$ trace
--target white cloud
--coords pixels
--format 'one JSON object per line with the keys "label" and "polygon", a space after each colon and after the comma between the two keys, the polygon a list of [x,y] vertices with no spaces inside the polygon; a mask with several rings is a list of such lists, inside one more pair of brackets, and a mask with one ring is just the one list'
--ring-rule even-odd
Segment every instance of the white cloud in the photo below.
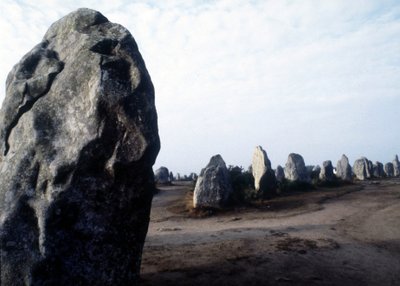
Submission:
{"label": "white cloud", "polygon": [[128,27],[137,41],[156,88],[156,98],[162,147],[156,166],[165,165],[175,172],[199,171],[213,154],[221,152],[228,164],[249,165],[254,145],[264,145],[274,165],[284,164],[288,153],[296,151],[305,157],[306,162],[314,164],[330,158],[334,163],[344,152],[353,160],[364,154],[374,160],[388,161],[397,151],[400,135],[389,131],[397,126],[400,97],[400,5],[395,1],[356,0],[352,1],[163,1],[66,1],[62,4],[58,1],[19,1],[1,0],[0,5],[0,28],[4,33],[0,44],[1,86],[3,91],[6,74],[21,57],[40,40],[48,26],[62,15],[81,6],[97,9],[111,20]]}

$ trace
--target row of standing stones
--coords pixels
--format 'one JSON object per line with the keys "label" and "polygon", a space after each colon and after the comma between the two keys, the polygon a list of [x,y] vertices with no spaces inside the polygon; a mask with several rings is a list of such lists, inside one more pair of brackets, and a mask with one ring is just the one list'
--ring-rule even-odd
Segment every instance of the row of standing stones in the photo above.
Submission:
{"label": "row of standing stones", "polygon": [[178,172],[175,176],[172,172],[169,171],[167,167],[161,166],[161,167],[157,169],[154,173],[154,178],[156,183],[162,185],[169,185],[174,181],[196,181],[198,177],[196,173],[191,173],[188,175],[181,176]]}
{"label": "row of standing stones", "polygon": [[80,9],[62,18],[51,26],[40,43],[29,52],[9,73],[6,84],[6,96],[0,112],[0,223],[0,286],[38,285],[138,285],[142,250],[148,227],[152,197],[155,186],[152,168],[160,148],[153,85],[134,39],[124,27],[110,22],[101,13],[88,9]]}
{"label": "row of standing stones", "polygon": [[[311,174],[316,175],[320,181],[329,182],[336,180],[341,180],[346,182],[350,182],[354,179],[359,180],[365,180],[373,178],[394,177],[400,176],[400,164],[397,154],[393,161],[384,165],[379,162],[373,163],[364,157],[355,161],[352,168],[346,155],[342,155],[341,159],[337,163],[335,170],[330,160],[324,161],[322,167],[318,166],[307,167],[302,156],[294,153],[289,154],[285,167],[278,165],[275,170],[272,169],[271,164],[266,152],[261,146],[257,146],[253,154],[251,169],[254,180],[254,187],[256,191],[260,192],[285,180],[292,182],[296,182],[311,183]],[[228,170],[224,161],[220,155],[214,155],[206,167],[201,172],[197,180],[193,197],[193,206],[196,208],[221,208],[226,204],[233,190],[230,180]]]}

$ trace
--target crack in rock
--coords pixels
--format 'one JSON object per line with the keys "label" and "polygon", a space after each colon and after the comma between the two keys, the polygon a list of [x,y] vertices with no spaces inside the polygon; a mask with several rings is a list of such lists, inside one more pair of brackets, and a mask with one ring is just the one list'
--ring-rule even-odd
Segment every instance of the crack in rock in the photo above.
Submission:
{"label": "crack in rock", "polygon": [[[4,105],[8,108],[4,112],[4,116],[3,123],[5,127],[2,131],[3,151],[5,157],[10,149],[9,138],[12,131],[17,124],[22,115],[30,110],[38,99],[47,94],[55,77],[64,69],[64,63],[59,60],[56,52],[48,49],[47,50],[48,42],[44,41],[38,45],[22,59],[14,72],[14,81],[6,89],[14,89],[14,93],[10,97],[6,98],[7,104]],[[10,83],[10,75],[7,83]],[[15,113],[16,108],[17,112]]]}

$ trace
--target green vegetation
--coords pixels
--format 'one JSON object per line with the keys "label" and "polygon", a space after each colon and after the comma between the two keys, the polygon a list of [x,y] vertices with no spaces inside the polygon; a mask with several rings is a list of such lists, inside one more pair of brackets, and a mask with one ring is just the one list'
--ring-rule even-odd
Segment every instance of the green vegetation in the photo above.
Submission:
{"label": "green vegetation", "polygon": [[257,193],[254,188],[254,179],[252,174],[250,170],[244,171],[243,167],[229,165],[228,170],[233,190],[233,192],[230,199],[230,203],[233,205],[247,204],[256,199],[257,199]]}
{"label": "green vegetation", "polygon": [[282,182],[278,183],[279,194],[280,193],[285,193],[296,192],[300,191],[301,192],[315,189],[315,185],[311,183],[304,182],[298,181],[290,181],[286,179],[283,179]]}

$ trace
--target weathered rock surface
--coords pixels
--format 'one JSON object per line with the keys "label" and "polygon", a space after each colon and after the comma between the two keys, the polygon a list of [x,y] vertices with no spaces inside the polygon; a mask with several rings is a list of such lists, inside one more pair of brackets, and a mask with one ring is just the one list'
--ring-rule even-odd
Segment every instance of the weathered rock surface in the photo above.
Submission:
{"label": "weathered rock surface", "polygon": [[335,177],[335,176],[333,172],[333,166],[331,161],[329,160],[323,162],[321,170],[319,174],[319,179],[322,181],[333,181]]}
{"label": "weathered rock surface", "polygon": [[341,158],[337,163],[336,172],[336,176],[344,181],[352,181],[352,169],[349,163],[349,161],[346,155],[343,154]]}
{"label": "weathered rock surface", "polygon": [[371,178],[372,170],[370,169],[372,166],[372,162],[370,165],[370,161],[367,158],[363,157],[359,159],[357,159],[354,163],[353,168],[353,172],[358,180],[365,180]]}
{"label": "weathered rock surface", "polygon": [[393,177],[394,175],[394,170],[393,163],[389,162],[385,164],[384,167],[384,171],[387,177]]}
{"label": "weathered rock surface", "polygon": [[284,169],[282,166],[278,165],[275,171],[275,175],[276,179],[278,182],[282,182],[284,179],[285,178]]}
{"label": "weathered rock surface", "polygon": [[197,180],[194,192],[193,200],[193,204],[195,208],[201,207],[205,207],[218,208],[223,207],[227,202],[231,193],[232,193],[232,188],[229,176],[228,170],[224,161],[220,155],[214,155],[210,160],[208,164],[201,172]]}
{"label": "weathered rock surface", "polygon": [[373,166],[373,176],[377,178],[381,178],[385,176],[385,174],[383,164],[377,161],[376,162]]}
{"label": "weathered rock surface", "polygon": [[276,180],[275,173],[271,167],[271,163],[265,151],[261,146],[257,146],[254,151],[252,161],[252,173],[254,178],[254,182],[255,190],[264,193],[273,193],[276,189]]}
{"label": "weathered rock surface", "polygon": [[287,164],[286,162],[284,170],[285,176],[285,178],[290,181],[309,182],[310,182],[310,178],[302,156],[298,154],[292,153],[290,155],[289,153]]}
{"label": "weathered rock surface", "polygon": [[395,155],[395,157],[392,163],[393,165],[393,175],[396,177],[400,176],[400,163],[398,157],[398,155]]}
{"label": "weathered rock surface", "polygon": [[252,161],[252,173],[254,178],[254,182],[255,190],[259,191],[260,189],[260,182],[263,176],[264,176],[268,169],[271,169],[271,163],[265,151],[261,146],[257,146],[254,151]]}
{"label": "weathered rock surface", "polygon": [[156,170],[154,174],[155,182],[159,184],[166,184],[170,183],[170,174],[168,168],[162,166]]}
{"label": "weathered rock surface", "polygon": [[0,175],[1,285],[137,285],[142,249],[147,230],[154,183],[152,167],[159,150],[159,142],[156,110],[154,104],[154,88],[136,44],[129,32],[121,26],[110,22],[98,12],[87,9],[79,9],[53,24],[47,32],[42,42],[31,50],[12,70],[7,79],[7,93],[0,114]]}

